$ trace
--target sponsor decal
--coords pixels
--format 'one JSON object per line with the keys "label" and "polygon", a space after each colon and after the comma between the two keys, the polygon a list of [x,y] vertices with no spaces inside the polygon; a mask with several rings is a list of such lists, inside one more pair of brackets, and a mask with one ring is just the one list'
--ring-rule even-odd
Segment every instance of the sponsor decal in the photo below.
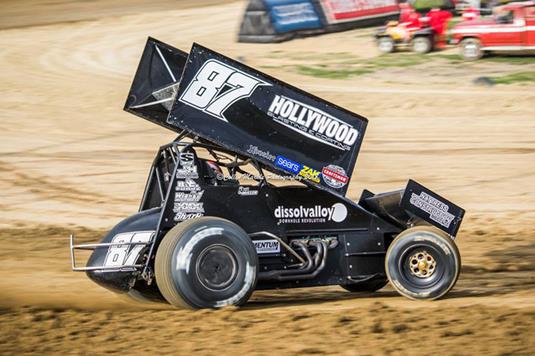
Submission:
{"label": "sponsor decal", "polygon": [[202,66],[179,98],[180,102],[193,107],[207,114],[224,121],[228,122],[224,115],[225,110],[240,99],[249,97],[258,86],[270,86],[270,84],[224,63],[214,59],[208,59]]}
{"label": "sponsor decal", "polygon": [[286,25],[310,21],[317,21],[318,18],[311,3],[303,2],[304,3],[293,4],[274,6],[272,10],[277,18],[278,23],[282,25]]}
{"label": "sponsor decal", "polygon": [[184,221],[190,219],[201,217],[205,214],[201,213],[191,213],[183,212],[179,212],[175,214],[174,221],[177,221],[175,222]]}
{"label": "sponsor decal", "polygon": [[260,157],[271,162],[275,162],[276,156],[272,154],[268,151],[264,151],[260,149],[256,146],[251,144],[247,150],[247,152],[254,156]]}
{"label": "sponsor decal", "polygon": [[200,201],[204,193],[199,184],[193,179],[198,177],[197,167],[194,163],[195,155],[192,153],[181,153],[179,156],[179,168],[177,168],[177,178],[175,190],[175,196],[173,209],[174,214],[175,212],[174,221],[178,222],[203,216],[205,212],[203,203]]}
{"label": "sponsor decal", "polygon": [[258,194],[258,190],[254,189],[249,188],[251,187],[246,187],[240,186],[238,189],[238,195],[243,196],[257,196]]}
{"label": "sponsor decal", "polygon": [[271,0],[264,1],[269,8],[271,5],[270,13],[275,30],[277,33],[284,32],[293,31],[301,29],[317,28],[321,27],[321,22],[310,0],[304,0],[300,2],[295,0],[289,1]]}
{"label": "sponsor decal", "polygon": [[175,202],[196,202],[200,201],[204,193],[204,191],[200,191],[198,192],[193,192],[189,193],[181,192],[176,192],[175,195]]}
{"label": "sponsor decal", "polygon": [[349,124],[329,114],[314,107],[284,96],[276,95],[273,100],[268,110],[268,114],[275,121],[311,139],[336,148],[342,150],[350,150],[352,146],[357,140],[359,133],[356,129]]}
{"label": "sponsor decal", "polygon": [[202,189],[201,188],[194,180],[187,178],[185,180],[177,181],[177,182],[175,190],[178,191],[185,191],[189,192],[194,191],[199,191]]}
{"label": "sponsor decal", "polygon": [[176,174],[176,178],[180,179],[191,178],[199,178],[197,168],[198,167],[194,165],[190,165],[190,166],[187,165],[177,169]]}
{"label": "sponsor decal", "polygon": [[325,207],[320,205],[316,205],[311,207],[305,207],[301,205],[296,207],[288,207],[281,205],[274,210],[274,215],[278,220],[278,224],[305,223],[324,223],[333,221],[338,223],[344,221],[346,218],[348,213],[347,208],[344,204],[336,203],[329,207]]}
{"label": "sponsor decal", "polygon": [[175,202],[173,212],[178,212],[199,213],[204,213],[203,203],[201,202]]}
{"label": "sponsor decal", "polygon": [[345,170],[341,167],[334,165],[329,165],[322,169],[322,173],[323,179],[327,185],[337,189],[344,187],[348,182],[349,178],[346,174]]}
{"label": "sponsor decal", "polygon": [[300,170],[299,175],[307,179],[316,183],[320,183],[320,172],[314,169],[304,165],[302,169]]}
{"label": "sponsor decal", "polygon": [[198,174],[197,167],[194,163],[195,155],[192,153],[180,153],[178,156],[180,164],[180,168],[178,168],[176,174],[176,178],[180,179],[191,178],[199,178]]}
{"label": "sponsor decal", "polygon": [[258,254],[262,254],[279,253],[280,251],[280,245],[279,241],[275,240],[253,240],[253,244]]}
{"label": "sponsor decal", "polygon": [[324,11],[328,23],[332,24],[342,22],[355,21],[363,19],[381,17],[387,15],[395,14],[399,13],[399,8],[396,0],[320,0],[320,3]]}
{"label": "sponsor decal", "polygon": [[448,228],[455,217],[454,215],[448,212],[449,208],[448,206],[435,198],[424,192],[422,192],[418,195],[412,192],[410,200],[410,204],[424,211],[430,215],[430,219],[447,228]]}
{"label": "sponsor decal", "polygon": [[195,155],[192,153],[188,152],[184,153],[184,152],[178,155],[181,166],[192,166],[194,162]]}
{"label": "sponsor decal", "polygon": [[312,181],[316,183],[320,183],[320,177],[321,173],[314,169],[305,165],[302,165],[296,162],[282,156],[277,156],[275,163],[276,166],[294,174],[298,175],[304,178]]}
{"label": "sponsor decal", "polygon": [[277,156],[275,161],[275,165],[278,167],[290,172],[294,174],[299,174],[302,168],[302,166],[298,163],[282,156]]}

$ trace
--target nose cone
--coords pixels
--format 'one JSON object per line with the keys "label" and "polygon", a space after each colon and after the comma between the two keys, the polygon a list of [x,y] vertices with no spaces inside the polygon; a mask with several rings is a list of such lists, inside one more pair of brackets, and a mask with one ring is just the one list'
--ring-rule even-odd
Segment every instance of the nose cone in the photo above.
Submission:
{"label": "nose cone", "polygon": [[[86,271],[87,276],[93,281],[103,287],[116,292],[128,292],[134,284],[139,273],[140,268],[130,268],[123,270],[118,270],[122,265],[112,264],[117,269],[109,270],[106,261],[107,257],[113,247],[103,246],[95,249],[88,260],[87,267],[95,268],[95,270]],[[156,208],[140,212],[129,217],[118,224],[104,236],[100,243],[110,243],[115,241],[114,238],[119,235],[132,237],[139,234],[150,235],[156,230],[161,212],[161,208]],[[131,250],[132,246],[126,247],[118,249],[123,253],[125,262],[126,257]],[[128,264],[140,263],[141,261]],[[107,266],[108,270],[103,269]],[[98,267],[104,267],[99,270]],[[138,252],[141,257],[142,253]]]}

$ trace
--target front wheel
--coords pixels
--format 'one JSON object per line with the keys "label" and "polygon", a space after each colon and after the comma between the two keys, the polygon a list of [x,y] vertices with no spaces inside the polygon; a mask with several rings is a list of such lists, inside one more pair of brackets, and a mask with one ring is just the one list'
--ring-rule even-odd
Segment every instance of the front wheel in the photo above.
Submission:
{"label": "front wheel", "polygon": [[391,53],[395,51],[395,44],[394,40],[390,37],[384,36],[386,37],[380,37],[378,40],[378,47],[381,52],[386,53]]}
{"label": "front wheel", "polygon": [[243,305],[248,299],[256,286],[258,259],[255,248],[250,238],[243,229],[228,220],[212,217],[202,217],[183,222],[178,224],[165,235],[157,250],[155,262],[155,272],[156,282],[161,293],[172,306],[197,309],[204,308],[218,308],[230,305]]}
{"label": "front wheel", "polygon": [[385,266],[388,279],[396,290],[402,295],[411,299],[428,300],[438,299],[450,291],[457,281],[461,267],[461,261],[459,252],[453,240],[446,234],[435,227],[423,226],[418,226],[406,230],[399,234],[390,245],[386,255]]}

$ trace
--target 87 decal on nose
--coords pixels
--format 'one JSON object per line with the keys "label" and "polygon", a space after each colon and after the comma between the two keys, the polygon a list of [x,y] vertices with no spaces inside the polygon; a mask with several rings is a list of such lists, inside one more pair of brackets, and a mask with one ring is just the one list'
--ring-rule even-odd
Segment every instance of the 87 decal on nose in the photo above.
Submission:
{"label": "87 decal on nose", "polygon": [[268,86],[272,85],[261,80],[214,59],[210,59],[204,63],[179,99],[179,100],[187,105],[192,106],[205,113],[227,122],[229,121],[223,116],[226,109],[239,100],[250,96],[258,86],[264,85]]}

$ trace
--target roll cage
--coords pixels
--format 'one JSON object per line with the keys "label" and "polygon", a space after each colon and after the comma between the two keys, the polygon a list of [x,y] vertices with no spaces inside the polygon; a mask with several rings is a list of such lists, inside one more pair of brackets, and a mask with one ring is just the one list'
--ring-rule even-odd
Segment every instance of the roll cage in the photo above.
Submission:
{"label": "roll cage", "polygon": [[[237,174],[241,174],[257,182],[259,186],[266,184],[272,184],[267,180],[271,175],[266,176],[263,168],[263,164],[254,159],[239,154],[230,150],[206,141],[195,138],[190,141],[184,141],[187,135],[180,135],[172,142],[160,147],[153,161],[146,184],[141,202],[139,207],[139,211],[143,211],[151,208],[159,207],[164,202],[166,193],[168,189],[171,174],[178,160],[178,155],[183,152],[194,151],[201,148],[207,154],[206,157],[201,157],[201,160],[210,160],[226,170],[228,174],[224,179],[218,179],[221,186],[226,181],[230,181],[238,185],[242,185],[237,178]],[[306,184],[305,180],[288,174],[278,173],[277,176]],[[255,172],[246,171],[241,167],[251,167]]]}

